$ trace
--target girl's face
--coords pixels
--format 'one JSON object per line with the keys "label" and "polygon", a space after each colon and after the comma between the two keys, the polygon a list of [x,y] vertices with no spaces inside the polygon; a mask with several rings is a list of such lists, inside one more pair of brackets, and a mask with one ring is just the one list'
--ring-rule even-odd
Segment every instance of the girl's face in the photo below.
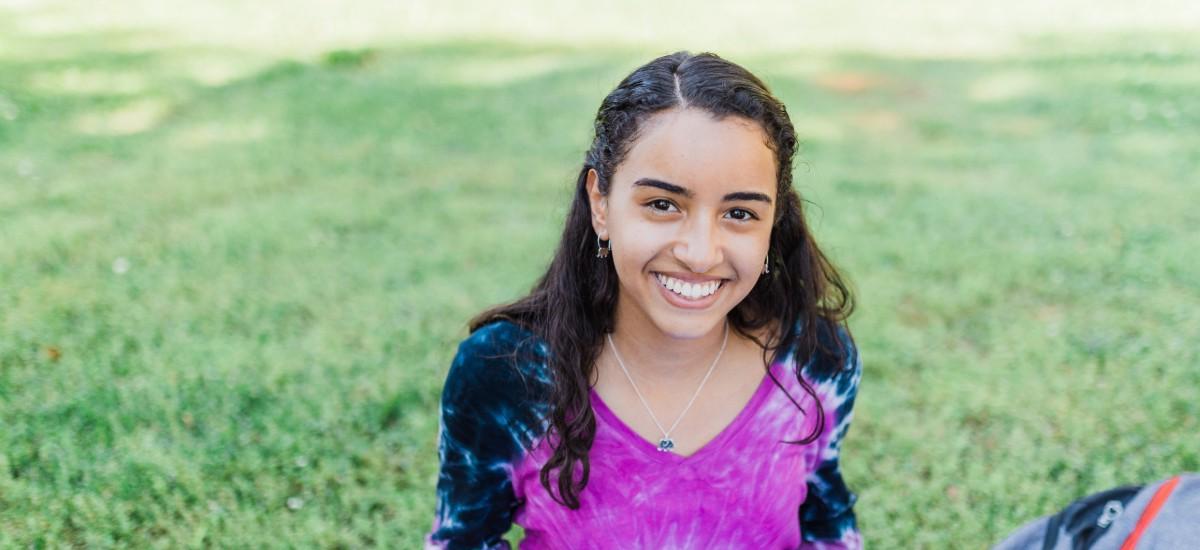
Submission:
{"label": "girl's face", "polygon": [[766,134],[757,123],[732,115],[718,121],[703,109],[672,109],[649,117],[623,162],[614,170],[608,196],[600,195],[595,171],[589,171],[587,182],[594,230],[603,239],[610,240],[611,254],[620,282],[616,319],[635,330],[655,328],[672,338],[698,338],[719,329],[727,314],[750,293],[762,273],[769,245],[776,200],[776,162]]}

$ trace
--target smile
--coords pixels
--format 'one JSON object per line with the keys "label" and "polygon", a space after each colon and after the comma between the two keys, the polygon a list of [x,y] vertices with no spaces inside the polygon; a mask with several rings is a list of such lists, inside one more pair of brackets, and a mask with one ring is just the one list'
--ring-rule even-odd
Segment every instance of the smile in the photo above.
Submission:
{"label": "smile", "polygon": [[698,283],[692,283],[684,281],[659,273],[653,273],[661,286],[675,295],[690,300],[701,300],[714,294],[723,286],[724,280],[714,280]]}

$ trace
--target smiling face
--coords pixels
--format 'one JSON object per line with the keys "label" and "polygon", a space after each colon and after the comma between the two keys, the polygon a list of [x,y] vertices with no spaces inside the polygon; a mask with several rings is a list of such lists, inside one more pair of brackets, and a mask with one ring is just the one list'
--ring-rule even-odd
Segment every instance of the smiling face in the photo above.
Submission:
{"label": "smiling face", "polygon": [[600,195],[594,170],[587,175],[593,227],[599,237],[610,241],[611,257],[620,281],[616,318],[623,330],[657,330],[672,338],[698,338],[721,328],[726,315],[750,293],[761,274],[768,251],[776,200],[776,162],[765,133],[756,123],[733,115],[717,121],[706,111],[689,108],[656,113],[643,123],[641,133],[612,177],[608,195]]}

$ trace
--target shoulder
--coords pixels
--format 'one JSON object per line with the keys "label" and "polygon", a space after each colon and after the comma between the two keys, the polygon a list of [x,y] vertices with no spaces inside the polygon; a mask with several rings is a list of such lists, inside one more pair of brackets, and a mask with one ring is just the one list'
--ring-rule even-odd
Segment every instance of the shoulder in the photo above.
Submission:
{"label": "shoulder", "polygon": [[543,341],[528,329],[508,320],[496,320],[479,327],[460,342],[446,379],[443,391],[443,400],[450,403],[469,401],[479,405],[486,403],[501,405],[527,401],[547,388],[550,379],[546,363],[546,347]]}
{"label": "shoulder", "polygon": [[530,360],[545,358],[545,345],[532,331],[509,320],[500,319],[492,321],[479,327],[460,342],[455,362],[462,361],[475,365],[486,364],[502,359],[511,360],[515,358]]}
{"label": "shoulder", "polygon": [[803,320],[796,322],[795,330],[799,331],[810,330],[815,332],[815,349],[805,357],[797,357],[796,361],[805,361],[802,368],[805,378],[813,384],[830,387],[838,395],[851,395],[856,392],[862,373],[862,362],[858,347],[851,333],[844,323],[822,319],[807,328]]}

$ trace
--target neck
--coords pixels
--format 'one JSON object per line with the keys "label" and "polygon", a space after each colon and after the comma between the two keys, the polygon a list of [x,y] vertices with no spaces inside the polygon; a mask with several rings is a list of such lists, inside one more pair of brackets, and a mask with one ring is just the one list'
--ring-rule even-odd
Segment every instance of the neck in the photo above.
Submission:
{"label": "neck", "polygon": [[[635,378],[666,384],[681,381],[694,381],[706,373],[721,350],[727,321],[719,322],[705,334],[695,338],[680,338],[661,332],[645,315],[623,315],[618,307],[612,340],[624,364]],[[732,347],[736,338],[730,326],[728,347]]]}

